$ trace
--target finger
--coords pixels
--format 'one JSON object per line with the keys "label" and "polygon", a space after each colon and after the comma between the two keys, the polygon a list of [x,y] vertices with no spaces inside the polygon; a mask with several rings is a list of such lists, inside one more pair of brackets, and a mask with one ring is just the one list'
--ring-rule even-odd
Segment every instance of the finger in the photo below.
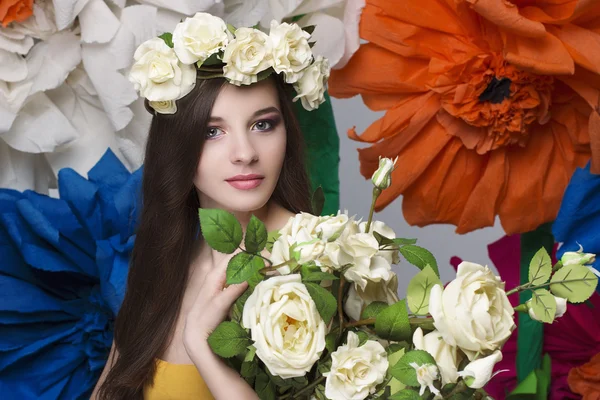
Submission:
{"label": "finger", "polygon": [[227,309],[241,296],[248,287],[248,282],[244,282],[240,284],[234,284],[229,286],[222,290],[222,291],[218,296],[218,300],[221,305]]}

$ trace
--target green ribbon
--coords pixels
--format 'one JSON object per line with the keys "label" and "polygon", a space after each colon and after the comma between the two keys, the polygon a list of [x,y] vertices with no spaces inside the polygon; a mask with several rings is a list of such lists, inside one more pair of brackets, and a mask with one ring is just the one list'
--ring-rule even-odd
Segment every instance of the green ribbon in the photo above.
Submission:
{"label": "green ribbon", "polygon": [[299,100],[295,103],[298,120],[306,142],[306,154],[308,170],[313,190],[321,186],[325,196],[325,203],[323,208],[322,215],[336,214],[339,208],[339,153],[340,143],[335,123],[330,96],[325,92],[326,101],[315,110],[309,112],[303,108]]}
{"label": "green ribbon", "polygon": [[[535,370],[540,368],[543,343],[543,336],[544,328],[542,323],[531,319],[527,313],[518,313],[518,320],[517,343],[517,353],[516,362],[517,378],[519,382],[524,382],[527,377]],[[539,227],[534,231],[521,234],[520,278],[520,285],[529,282],[529,264],[535,253],[543,246],[551,255],[554,244],[554,238],[551,231],[552,223],[548,223]],[[519,293],[520,299],[520,303],[523,304],[532,297],[530,290]]]}

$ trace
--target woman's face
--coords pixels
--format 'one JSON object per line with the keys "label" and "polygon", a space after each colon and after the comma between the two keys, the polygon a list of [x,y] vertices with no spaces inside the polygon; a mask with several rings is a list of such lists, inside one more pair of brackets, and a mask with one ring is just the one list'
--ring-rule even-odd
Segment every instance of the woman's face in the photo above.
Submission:
{"label": "woman's face", "polygon": [[217,97],[212,111],[205,143],[200,158],[194,179],[194,183],[199,192],[201,207],[206,208],[219,208],[234,212],[251,212],[262,208],[269,200],[278,181],[286,151],[286,131],[275,85],[269,79],[249,86],[239,87],[226,83]]}

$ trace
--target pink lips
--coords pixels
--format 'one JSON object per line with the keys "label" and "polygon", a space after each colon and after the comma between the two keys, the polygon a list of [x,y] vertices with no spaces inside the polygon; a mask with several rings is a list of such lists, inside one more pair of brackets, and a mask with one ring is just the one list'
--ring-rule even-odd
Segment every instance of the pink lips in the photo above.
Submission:
{"label": "pink lips", "polygon": [[263,182],[264,176],[255,174],[250,174],[248,175],[238,175],[230,178],[225,181],[231,185],[231,186],[237,189],[244,190],[248,190],[253,189],[257,187]]}

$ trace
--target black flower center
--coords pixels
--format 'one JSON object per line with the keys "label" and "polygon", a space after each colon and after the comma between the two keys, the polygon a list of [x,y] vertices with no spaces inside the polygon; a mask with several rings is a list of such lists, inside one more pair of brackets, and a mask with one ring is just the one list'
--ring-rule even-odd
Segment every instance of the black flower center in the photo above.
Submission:
{"label": "black flower center", "polygon": [[488,101],[494,104],[502,103],[502,101],[510,96],[510,90],[511,80],[505,77],[498,79],[494,76],[486,88],[479,97],[479,101],[482,102]]}

